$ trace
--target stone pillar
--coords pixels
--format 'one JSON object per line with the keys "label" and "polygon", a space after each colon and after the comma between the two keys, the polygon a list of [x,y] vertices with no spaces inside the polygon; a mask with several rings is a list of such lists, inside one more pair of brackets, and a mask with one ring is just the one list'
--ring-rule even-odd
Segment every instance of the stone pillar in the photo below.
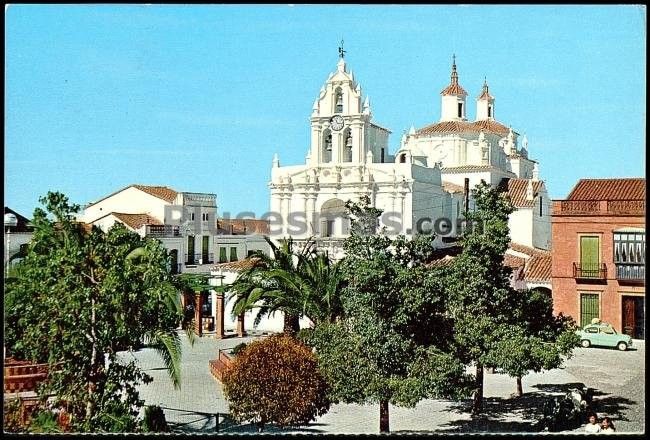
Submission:
{"label": "stone pillar", "polygon": [[245,330],[245,323],[244,321],[245,315],[243,311],[238,317],[237,320],[237,333],[238,337],[245,337],[247,334]]}
{"label": "stone pillar", "polygon": [[315,194],[306,194],[306,206],[307,228],[307,235],[314,235],[317,229],[314,216],[316,196]]}
{"label": "stone pillar", "polygon": [[201,317],[203,304],[202,301],[202,296],[201,292],[195,292],[195,331],[200,338],[202,335],[202,321]]}
{"label": "stone pillar", "polygon": [[224,327],[225,307],[224,296],[224,292],[219,292],[215,294],[216,298],[215,302],[216,304],[215,323],[215,339],[223,339],[225,334]]}

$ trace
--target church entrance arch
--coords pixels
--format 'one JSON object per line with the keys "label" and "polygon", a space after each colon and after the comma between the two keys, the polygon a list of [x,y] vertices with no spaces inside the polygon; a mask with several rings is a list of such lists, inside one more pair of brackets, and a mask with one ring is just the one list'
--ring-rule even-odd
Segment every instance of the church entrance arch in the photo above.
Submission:
{"label": "church entrance arch", "polygon": [[323,237],[329,237],[337,235],[344,235],[348,233],[349,223],[344,201],[337,198],[332,198],[323,203],[320,208],[318,221],[320,236]]}

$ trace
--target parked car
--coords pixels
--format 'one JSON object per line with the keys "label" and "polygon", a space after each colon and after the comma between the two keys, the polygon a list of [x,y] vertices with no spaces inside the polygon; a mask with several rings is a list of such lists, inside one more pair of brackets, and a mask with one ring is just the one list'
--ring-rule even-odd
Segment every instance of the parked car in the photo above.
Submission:
{"label": "parked car", "polygon": [[627,335],[617,333],[611,325],[607,323],[600,322],[586,325],[583,329],[577,332],[581,339],[581,345],[586,348],[592,345],[596,346],[615,347],[622,351],[626,350],[632,346],[632,338]]}

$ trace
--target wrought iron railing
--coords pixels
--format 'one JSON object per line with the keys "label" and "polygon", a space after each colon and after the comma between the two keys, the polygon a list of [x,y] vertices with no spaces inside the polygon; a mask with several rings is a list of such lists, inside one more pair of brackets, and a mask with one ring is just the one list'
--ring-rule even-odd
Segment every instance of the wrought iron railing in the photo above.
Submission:
{"label": "wrought iron railing", "polygon": [[159,406],[165,414],[171,433],[197,433],[220,432],[227,431],[240,426],[240,424],[234,421],[228,413],[213,413],[172,408],[164,406]]}
{"label": "wrought iron railing", "polygon": [[573,263],[574,278],[587,279],[606,279],[607,275],[607,271],[606,266],[604,263],[599,264],[595,263],[590,264],[578,263]]}
{"label": "wrought iron railing", "polygon": [[167,237],[177,237],[181,236],[180,226],[168,225],[146,225],[145,235],[149,237],[158,237],[162,238]]}
{"label": "wrought iron railing", "polygon": [[645,265],[638,263],[616,263],[616,277],[618,280],[635,281],[645,281]]}

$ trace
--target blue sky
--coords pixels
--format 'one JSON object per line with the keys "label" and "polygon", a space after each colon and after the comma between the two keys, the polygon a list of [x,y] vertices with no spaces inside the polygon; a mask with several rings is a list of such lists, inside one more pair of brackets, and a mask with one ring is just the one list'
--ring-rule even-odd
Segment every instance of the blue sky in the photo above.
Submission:
{"label": "blue sky", "polygon": [[440,116],[440,90],[448,84],[451,56],[456,53],[461,85],[469,92],[470,118],[474,118],[474,102],[485,76],[496,99],[495,118],[528,137],[530,156],[540,161],[540,171],[552,198],[564,198],[580,177],[645,176],[646,56],[646,8],[642,6],[339,6],[229,5],[155,6],[103,5],[68,6],[12,5],[5,11],[5,204],[30,218],[40,196],[53,189],[66,193],[74,202],[85,204],[132,183],[169,186],[180,191],[217,193],[220,213],[250,211],[260,215],[269,209],[268,183],[273,153],[279,153],[281,165],[303,164],[309,144],[309,116],[314,99],[330,72],[336,70],[337,46],[343,37],[348,65],[370,98],[375,122],[392,130],[389,149],[396,151],[402,131],[436,122]]}

